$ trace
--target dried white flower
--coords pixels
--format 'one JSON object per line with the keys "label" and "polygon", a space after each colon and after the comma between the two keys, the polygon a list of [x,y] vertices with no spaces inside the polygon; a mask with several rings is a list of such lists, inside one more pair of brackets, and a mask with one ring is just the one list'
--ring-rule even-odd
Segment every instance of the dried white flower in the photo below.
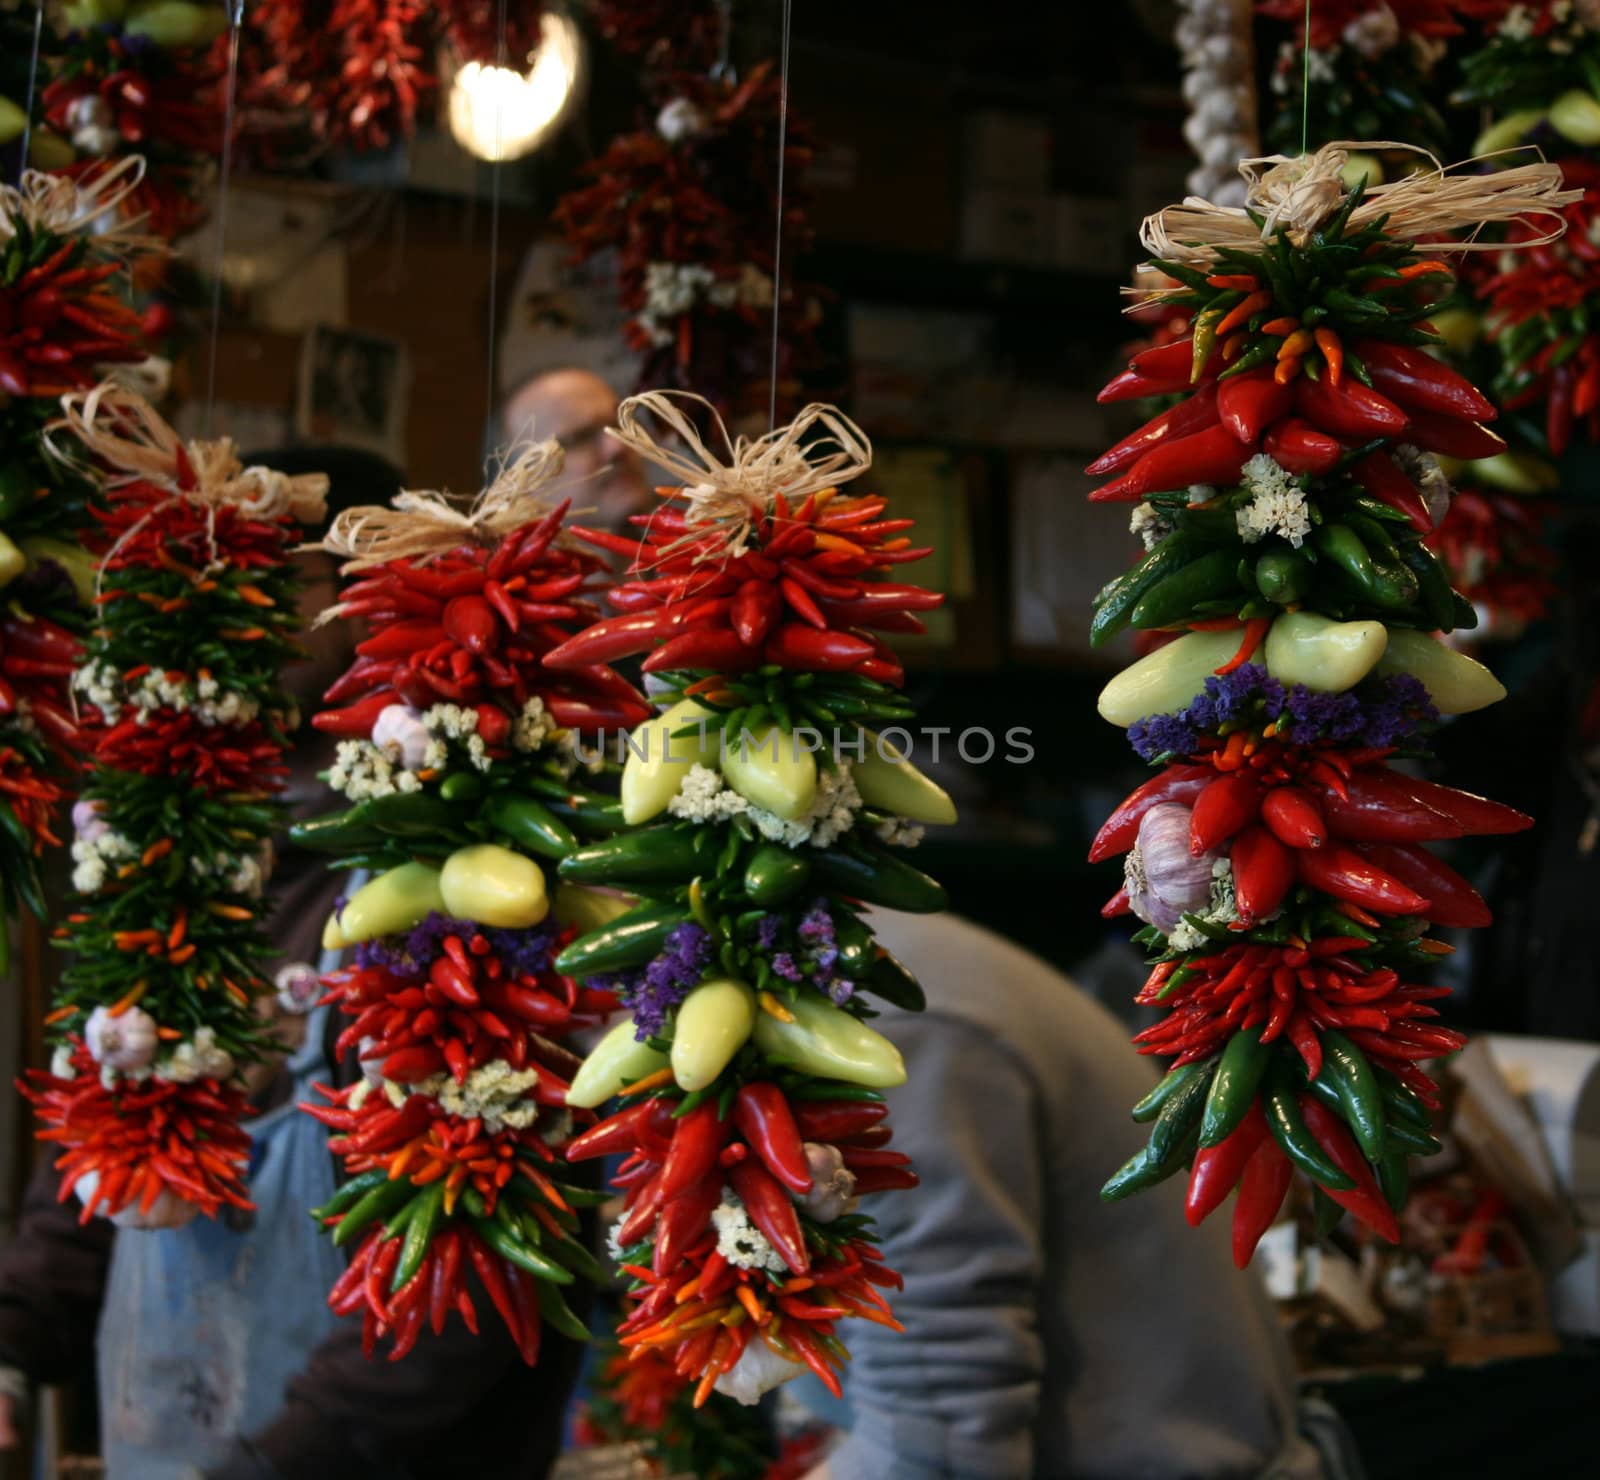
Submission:
{"label": "dried white flower", "polygon": [[1242,471],[1242,482],[1251,499],[1236,510],[1236,527],[1245,543],[1254,543],[1270,535],[1278,535],[1298,549],[1312,530],[1305,493],[1290,474],[1266,454],[1257,454],[1246,462]]}

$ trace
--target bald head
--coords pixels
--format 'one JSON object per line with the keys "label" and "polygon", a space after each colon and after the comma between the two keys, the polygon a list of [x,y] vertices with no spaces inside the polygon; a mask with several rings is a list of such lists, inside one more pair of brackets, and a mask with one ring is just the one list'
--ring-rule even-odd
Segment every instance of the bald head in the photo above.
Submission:
{"label": "bald head", "polygon": [[604,433],[615,421],[620,398],[606,381],[592,372],[571,367],[544,372],[522,383],[504,402],[500,421],[505,452],[535,439],[559,441],[565,452],[565,480],[579,485],[572,489],[574,508],[597,507],[600,514],[585,521],[613,529],[624,528],[628,515],[644,510],[651,502],[648,486],[635,456]]}

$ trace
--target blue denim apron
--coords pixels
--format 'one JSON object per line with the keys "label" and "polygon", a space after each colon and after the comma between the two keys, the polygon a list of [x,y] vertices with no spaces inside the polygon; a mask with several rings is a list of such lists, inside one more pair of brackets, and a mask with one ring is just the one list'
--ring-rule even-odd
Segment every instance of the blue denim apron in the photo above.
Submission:
{"label": "blue denim apron", "polygon": [[294,1082],[288,1101],[245,1125],[254,1138],[248,1179],[256,1213],[196,1219],[180,1230],[118,1232],[97,1336],[103,1450],[110,1480],[177,1480],[221,1459],[233,1439],[270,1423],[281,1405],[284,1386],[337,1321],[325,1304],[326,1293],[346,1265],[305,1211],[330,1197],[335,1185],[325,1127],[295,1108],[316,1081],[330,1078],[323,1043],[327,1006],[308,1015],[305,1043],[286,1063]]}

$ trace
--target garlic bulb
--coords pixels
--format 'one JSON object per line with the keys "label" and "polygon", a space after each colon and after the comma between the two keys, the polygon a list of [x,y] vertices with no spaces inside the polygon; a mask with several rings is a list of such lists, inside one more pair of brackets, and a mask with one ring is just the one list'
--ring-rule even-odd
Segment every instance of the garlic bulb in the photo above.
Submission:
{"label": "garlic bulb", "polygon": [[136,1007],[129,1008],[114,1017],[105,1006],[98,1006],[91,1014],[84,1032],[85,1043],[92,1057],[103,1067],[127,1073],[146,1068],[154,1058],[158,1044],[157,1024],[150,1015]]}
{"label": "garlic bulb", "polygon": [[851,1210],[854,1204],[855,1175],[844,1165],[843,1155],[836,1146],[806,1141],[803,1149],[813,1178],[813,1185],[807,1193],[795,1199],[798,1208],[819,1223],[829,1223]]}
{"label": "garlic bulb", "polygon": [[399,762],[408,770],[415,771],[423,768],[430,739],[419,712],[405,704],[391,704],[379,712],[371,734],[372,743]]}
{"label": "garlic bulb", "polygon": [[1125,882],[1130,907],[1136,916],[1168,935],[1187,913],[1205,910],[1209,902],[1215,864],[1221,855],[1211,851],[1195,856],[1190,849],[1190,809],[1177,803],[1160,803],[1150,809],[1141,821],[1137,842],[1125,860]]}

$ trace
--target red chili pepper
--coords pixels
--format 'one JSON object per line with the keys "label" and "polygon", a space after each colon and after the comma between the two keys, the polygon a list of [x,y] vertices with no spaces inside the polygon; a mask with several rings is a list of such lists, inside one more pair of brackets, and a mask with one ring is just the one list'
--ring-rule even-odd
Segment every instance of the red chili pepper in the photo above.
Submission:
{"label": "red chili pepper", "polygon": [[507,1281],[505,1263],[485,1245],[476,1233],[462,1229],[461,1235],[474,1270],[516,1343],[521,1346],[522,1334],[518,1312]]}
{"label": "red chili pepper", "polygon": [[1302,883],[1338,898],[1347,900],[1379,914],[1412,915],[1424,913],[1428,901],[1351,850],[1337,845],[1329,845],[1321,849],[1297,851],[1294,855]]}
{"label": "red chili pepper", "polygon": [[1322,1189],[1328,1196],[1391,1244],[1399,1243],[1399,1230],[1395,1215],[1380,1190],[1373,1172],[1348,1129],[1340,1119],[1309,1094],[1301,1094],[1298,1099],[1307,1127],[1330,1160],[1357,1183],[1349,1190]]}
{"label": "red chili pepper", "polygon": [[[565,1153],[567,1161],[575,1162],[615,1155],[631,1150],[637,1145],[646,1123],[663,1112],[663,1102],[658,1099],[646,1099],[596,1124],[569,1143]],[[671,1105],[665,1103],[664,1113],[670,1121]]]}
{"label": "red chili pepper", "polygon": [[629,613],[599,620],[546,653],[543,659],[544,666],[551,669],[566,670],[602,663],[648,650],[659,640],[676,630],[686,613],[680,609],[668,607],[644,612]]}
{"label": "red chili pepper", "polygon": [[1327,842],[1329,829],[1315,800],[1308,791],[1296,786],[1281,786],[1268,791],[1261,808],[1262,819],[1280,841],[1292,848],[1320,848]]}
{"label": "red chili pepper", "polygon": [[662,1194],[664,1202],[670,1203],[703,1180],[716,1164],[718,1155],[731,1136],[732,1126],[720,1119],[714,1101],[701,1105],[687,1115],[676,1120],[662,1174]]}
{"label": "red chili pepper", "polygon": [[1407,415],[1388,398],[1348,377],[1335,387],[1327,377],[1317,381],[1301,375],[1295,382],[1295,404],[1300,413],[1315,427],[1333,436],[1365,441],[1375,437],[1394,437],[1407,430]]}
{"label": "red chili pepper", "polygon": [[395,695],[387,690],[380,690],[353,704],[340,709],[319,711],[312,716],[311,724],[320,731],[341,738],[368,739],[380,713],[396,701]]}
{"label": "red chili pepper", "polygon": [[794,1274],[806,1274],[810,1268],[810,1261],[803,1234],[793,1203],[784,1189],[760,1164],[747,1160],[730,1169],[729,1179],[753,1221]]}
{"label": "red chili pepper", "polygon": [[[1161,413],[1107,451],[1086,469],[1088,476],[1101,477],[1118,472],[1132,465],[1146,452],[1163,441],[1187,435],[1217,423],[1220,394],[1219,386],[1208,382],[1176,406]],[[1236,381],[1223,382],[1223,386],[1234,385]],[[1241,440],[1254,440],[1241,435]]]}
{"label": "red chili pepper", "polygon": [[1293,393],[1289,387],[1275,382],[1270,371],[1262,370],[1221,380],[1216,389],[1216,406],[1221,422],[1239,442],[1252,446],[1257,445],[1270,426],[1288,413],[1293,403]]}
{"label": "red chili pepper", "polygon": [[765,660],[785,667],[829,671],[848,671],[873,656],[875,649],[866,639],[847,632],[823,631],[798,623],[783,623],[769,637],[762,652]]}
{"label": "red chili pepper", "polygon": [[797,1102],[792,1108],[797,1129],[805,1140],[822,1143],[831,1143],[869,1130],[887,1117],[889,1107],[881,1101],[822,1100]]}
{"label": "red chili pepper", "polygon": [[430,1323],[435,1336],[442,1333],[456,1294],[460,1251],[458,1233],[452,1228],[445,1230],[436,1237],[431,1248],[432,1262],[429,1297]]}
{"label": "red chili pepper", "polygon": [[1534,819],[1519,810],[1463,790],[1408,776],[1385,767],[1369,774],[1380,775],[1397,790],[1405,793],[1414,803],[1427,806],[1453,820],[1463,830],[1459,835],[1500,835],[1523,831],[1533,826]]}
{"label": "red chili pepper", "polygon": [[652,1269],[659,1277],[675,1266],[711,1225],[712,1213],[720,1202],[723,1183],[720,1171],[713,1166],[712,1170],[676,1198],[664,1201],[655,1224]]}
{"label": "red chili pepper", "polygon": [[1099,862],[1127,851],[1133,846],[1144,814],[1160,802],[1168,801],[1190,804],[1216,775],[1212,767],[1203,765],[1173,764],[1140,786],[1121,803],[1101,827],[1094,840],[1088,855],[1088,862]]}
{"label": "red chili pepper", "polygon": [[1193,341],[1191,337],[1150,347],[1135,354],[1129,362],[1129,368],[1148,378],[1168,378],[1181,375],[1187,385],[1193,366]]}
{"label": "red chili pepper", "polygon": [[1267,1123],[1259,1104],[1252,1104],[1245,1117],[1227,1137],[1216,1145],[1198,1150],[1192,1167],[1185,1200],[1186,1221],[1192,1226],[1197,1226],[1222,1204],[1240,1180],[1247,1164],[1268,1133]]}
{"label": "red chili pepper", "polygon": [[1370,842],[1358,845],[1358,851],[1403,884],[1415,890],[1426,898],[1425,918],[1437,925],[1452,928],[1478,928],[1491,924],[1493,916],[1479,893],[1463,877],[1424,848],[1413,844]]}
{"label": "red chili pepper", "polygon": [[918,1187],[920,1180],[916,1173],[905,1168],[895,1167],[865,1168],[856,1174],[855,1192],[859,1197],[886,1190],[906,1190]]}
{"label": "red chili pepper", "polygon": [[1238,441],[1226,428],[1219,424],[1202,431],[1162,443],[1147,452],[1119,478],[1090,493],[1090,502],[1135,501],[1149,493],[1183,489],[1195,484],[1220,485],[1234,482],[1254,449]]}
{"label": "red chili pepper", "polygon": [[775,1083],[747,1083],[738,1093],[733,1106],[733,1123],[776,1180],[792,1193],[803,1195],[811,1190],[814,1180],[806,1160],[801,1134],[786,1096]]}
{"label": "red chili pepper", "polygon": [[1415,411],[1411,415],[1411,425],[1406,435],[1409,441],[1426,450],[1465,460],[1474,460],[1491,457],[1507,449],[1505,438],[1476,422],[1457,419],[1430,412]]}
{"label": "red chili pepper", "polygon": [[745,646],[760,647],[780,610],[780,602],[777,592],[769,582],[748,579],[735,594],[731,617],[734,629]]}
{"label": "red chili pepper", "polygon": [[1346,783],[1343,797],[1330,789],[1322,793],[1322,808],[1333,836],[1356,841],[1403,842],[1452,839],[1466,835],[1468,829],[1411,789],[1416,783],[1384,766],[1356,769]]}
{"label": "red chili pepper", "polygon": [[1180,376],[1150,377],[1130,368],[1116,376],[1101,389],[1096,398],[1100,405],[1135,399],[1144,399],[1187,391],[1191,388],[1192,380],[1188,369]]}
{"label": "red chili pepper", "polygon": [[643,672],[652,673],[679,668],[703,668],[725,673],[744,671],[761,660],[758,650],[747,648],[736,631],[730,628],[714,629],[690,627],[655,650],[642,665]]}
{"label": "red chili pepper", "polygon": [[1264,452],[1291,474],[1324,476],[1335,468],[1344,454],[1344,447],[1338,440],[1298,417],[1285,417],[1270,428],[1262,444]]}
{"label": "red chili pepper", "polygon": [[625,1248],[638,1241],[650,1226],[661,1206],[661,1180],[658,1172],[631,1190],[633,1198],[619,1232],[619,1240]]}
{"label": "red chili pepper", "polygon": [[1265,827],[1253,825],[1240,832],[1233,842],[1231,857],[1239,923],[1249,928],[1269,916],[1281,905],[1295,882],[1294,853]]}
{"label": "red chili pepper", "polygon": [[1431,355],[1419,349],[1378,340],[1356,342],[1353,349],[1366,368],[1374,387],[1408,410],[1418,410],[1471,421],[1493,421],[1498,410],[1472,382]]}
{"label": "red chili pepper", "polygon": [[1232,1249],[1234,1264],[1241,1269],[1247,1267],[1262,1236],[1275,1221],[1293,1176],[1293,1167],[1287,1156],[1270,1135],[1260,1141],[1244,1168],[1235,1205],[1232,1228]]}
{"label": "red chili pepper", "polygon": [[492,607],[482,596],[466,595],[452,599],[444,609],[442,624],[448,638],[475,655],[487,651],[497,644],[499,632],[498,620]]}
{"label": "red chili pepper", "polygon": [[1262,797],[1261,787],[1252,776],[1234,772],[1217,776],[1201,790],[1195,800],[1190,820],[1190,850],[1196,856],[1213,850],[1255,819],[1259,813]]}
{"label": "red chili pepper", "polygon": [[383,1071],[385,1077],[403,1083],[413,1082],[439,1072],[444,1066],[443,1057],[439,1049],[431,1045],[414,1045],[389,1054],[384,1058]]}
{"label": "red chili pepper", "polygon": [[448,637],[443,626],[436,622],[421,620],[398,622],[384,628],[356,646],[357,655],[379,659],[407,659],[413,654],[430,648]]}
{"label": "red chili pepper", "polygon": [[542,1326],[538,1297],[538,1286],[533,1275],[525,1269],[513,1268],[509,1271],[511,1294],[517,1311],[520,1333],[517,1345],[522,1360],[529,1367],[536,1365],[540,1351]]}

